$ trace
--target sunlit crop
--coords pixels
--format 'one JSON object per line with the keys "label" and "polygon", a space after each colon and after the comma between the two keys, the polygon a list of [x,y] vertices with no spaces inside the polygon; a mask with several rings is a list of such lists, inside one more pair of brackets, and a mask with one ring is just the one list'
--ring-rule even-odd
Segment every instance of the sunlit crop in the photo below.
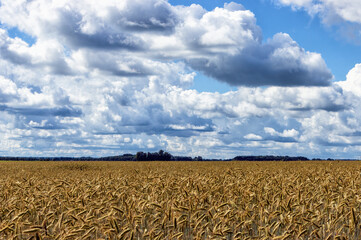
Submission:
{"label": "sunlit crop", "polygon": [[0,162],[0,239],[173,239],[361,239],[361,228],[361,163],[357,162]]}

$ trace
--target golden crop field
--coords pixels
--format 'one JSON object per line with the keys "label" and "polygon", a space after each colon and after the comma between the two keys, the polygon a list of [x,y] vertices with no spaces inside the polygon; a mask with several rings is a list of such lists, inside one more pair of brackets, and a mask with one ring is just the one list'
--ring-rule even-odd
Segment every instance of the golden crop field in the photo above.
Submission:
{"label": "golden crop field", "polygon": [[361,162],[341,162],[336,162],[0,162],[0,239],[241,239],[361,239]]}

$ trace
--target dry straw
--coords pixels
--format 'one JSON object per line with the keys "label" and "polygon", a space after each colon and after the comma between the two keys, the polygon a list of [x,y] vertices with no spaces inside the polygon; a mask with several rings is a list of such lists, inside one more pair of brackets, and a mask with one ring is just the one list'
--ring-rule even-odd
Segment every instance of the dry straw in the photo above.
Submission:
{"label": "dry straw", "polygon": [[361,183],[360,169],[361,163],[357,162],[268,162],[262,163],[240,162],[85,162],[0,162],[0,239],[153,239],[360,239]]}

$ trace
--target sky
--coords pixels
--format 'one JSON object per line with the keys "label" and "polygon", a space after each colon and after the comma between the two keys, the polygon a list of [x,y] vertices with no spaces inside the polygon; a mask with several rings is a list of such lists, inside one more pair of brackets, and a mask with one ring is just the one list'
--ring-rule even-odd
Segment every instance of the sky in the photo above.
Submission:
{"label": "sky", "polygon": [[0,156],[90,156],[94,157],[116,155],[140,151],[151,152],[162,149],[175,155],[198,156],[209,158],[228,158],[240,155],[276,155],[305,156],[311,158],[361,158],[361,11],[358,0],[240,0],[232,2],[218,0],[196,1],[174,0],[77,0],[0,0]]}

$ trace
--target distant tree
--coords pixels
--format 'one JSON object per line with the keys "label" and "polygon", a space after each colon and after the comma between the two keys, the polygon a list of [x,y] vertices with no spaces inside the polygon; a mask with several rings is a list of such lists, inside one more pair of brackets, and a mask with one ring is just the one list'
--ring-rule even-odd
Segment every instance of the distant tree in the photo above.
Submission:
{"label": "distant tree", "polygon": [[170,153],[166,152],[163,154],[163,160],[166,161],[170,161],[172,158],[173,157]]}
{"label": "distant tree", "polygon": [[135,157],[136,161],[143,161],[147,160],[147,154],[143,152],[137,152]]}

